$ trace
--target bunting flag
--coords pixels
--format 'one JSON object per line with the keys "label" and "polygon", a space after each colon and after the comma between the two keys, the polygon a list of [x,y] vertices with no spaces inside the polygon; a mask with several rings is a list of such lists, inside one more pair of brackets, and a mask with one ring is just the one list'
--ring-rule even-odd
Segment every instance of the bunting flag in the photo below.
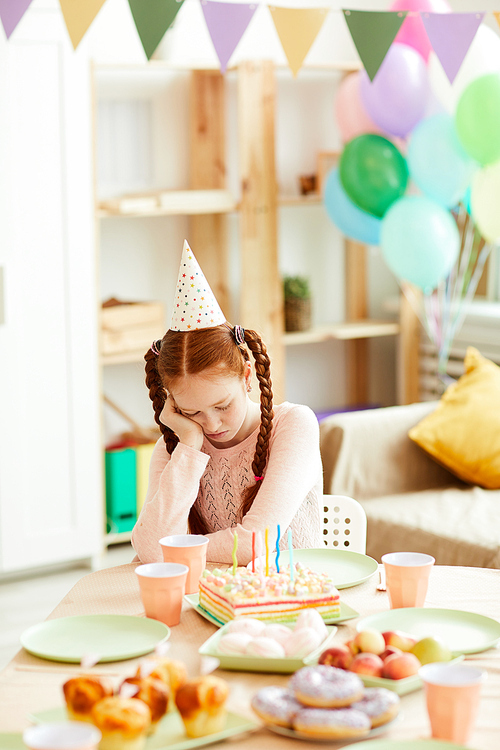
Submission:
{"label": "bunting flag", "polygon": [[149,60],[166,32],[173,22],[178,12],[183,4],[184,0],[129,0],[130,9],[142,44],[148,59]]}
{"label": "bunting flag", "polygon": [[211,0],[202,0],[202,8],[206,24],[221,66],[222,73],[224,73],[230,58],[252,18],[257,6],[253,4],[236,4]]}
{"label": "bunting flag", "polygon": [[296,76],[320,30],[328,12],[328,8],[298,8],[270,7],[271,15],[290,67],[294,76]]}
{"label": "bunting flag", "polygon": [[493,14],[496,20],[498,25],[500,26],[500,12],[493,12]]}
{"label": "bunting flag", "polygon": [[8,40],[33,0],[0,0],[0,17]]}
{"label": "bunting flag", "polygon": [[343,10],[344,16],[352,38],[364,67],[372,82],[381,65],[388,51],[407,15],[407,11],[389,12]]}
{"label": "bunting flag", "polygon": [[431,45],[442,66],[444,71],[450,82],[452,84],[459,70],[480,25],[486,13],[428,13],[421,13],[422,20]]}
{"label": "bunting flag", "polygon": [[60,4],[65,23],[74,49],[76,49],[96,16],[106,0],[88,0],[84,3],[79,0],[60,0]]}

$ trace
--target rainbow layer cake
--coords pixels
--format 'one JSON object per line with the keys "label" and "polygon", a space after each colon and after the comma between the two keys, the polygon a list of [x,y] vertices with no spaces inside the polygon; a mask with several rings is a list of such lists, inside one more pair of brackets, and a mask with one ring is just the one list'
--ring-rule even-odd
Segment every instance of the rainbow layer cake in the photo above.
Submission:
{"label": "rainbow layer cake", "polygon": [[205,570],[200,578],[199,587],[199,605],[220,622],[225,623],[237,617],[245,616],[277,622],[293,622],[303,610],[310,608],[315,609],[327,620],[338,616],[340,611],[340,603],[339,594],[328,574],[315,572],[296,562],[292,581],[288,569],[261,577],[245,568],[237,568],[233,576],[232,569],[225,571],[215,569],[211,571]]}

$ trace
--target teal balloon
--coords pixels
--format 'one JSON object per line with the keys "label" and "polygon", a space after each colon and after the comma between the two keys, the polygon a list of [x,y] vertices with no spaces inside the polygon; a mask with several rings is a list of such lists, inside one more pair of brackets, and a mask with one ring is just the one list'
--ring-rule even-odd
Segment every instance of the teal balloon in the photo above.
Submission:
{"label": "teal balloon", "polygon": [[401,199],[392,206],[382,220],[381,237],[381,247],[383,256],[387,264],[399,280],[406,280],[427,292],[432,290],[447,276],[458,257],[460,246],[459,231],[451,213],[435,202],[423,196],[409,196]]}
{"label": "teal balloon", "polygon": [[378,217],[382,217],[390,206],[403,195],[406,189],[408,180],[408,168],[405,159],[393,143],[381,136],[373,134],[363,134],[353,139],[346,144],[340,158],[339,165],[339,172],[342,185],[349,198],[361,209]]}
{"label": "teal balloon", "polygon": [[381,220],[357,207],[346,194],[341,183],[338,169],[332,169],[328,174],[325,182],[323,198],[323,202],[329,217],[345,236],[370,245],[378,245],[380,241]]}
{"label": "teal balloon", "polygon": [[407,157],[407,162],[411,178],[427,197],[448,208],[455,206],[463,199],[474,172],[479,166],[466,152],[458,139],[453,118],[448,113],[440,113],[420,121],[412,132]]}

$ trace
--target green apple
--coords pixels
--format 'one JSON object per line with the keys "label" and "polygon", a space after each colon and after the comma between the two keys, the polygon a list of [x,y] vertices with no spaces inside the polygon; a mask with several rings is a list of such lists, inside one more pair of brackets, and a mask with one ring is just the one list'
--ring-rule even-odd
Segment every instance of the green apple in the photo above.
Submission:
{"label": "green apple", "polygon": [[411,649],[411,652],[418,658],[422,665],[434,662],[440,662],[452,660],[452,654],[449,648],[441,641],[431,636],[428,636],[421,639],[415,643]]}

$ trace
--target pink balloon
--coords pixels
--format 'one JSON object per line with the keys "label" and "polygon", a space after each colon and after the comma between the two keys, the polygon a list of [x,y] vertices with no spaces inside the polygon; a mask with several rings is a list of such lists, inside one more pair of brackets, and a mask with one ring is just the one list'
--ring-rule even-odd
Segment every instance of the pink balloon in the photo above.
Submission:
{"label": "pink balloon", "polygon": [[337,121],[343,142],[347,142],[360,135],[367,133],[373,133],[377,134],[382,133],[380,129],[368,115],[360,97],[359,84],[360,86],[360,74],[356,72],[350,74],[343,79],[340,84],[337,91],[334,108]]}
{"label": "pink balloon", "polygon": [[[412,47],[427,61],[432,48],[426,33],[424,25],[420,16],[416,15],[406,17],[395,39],[395,42],[405,44]],[[389,11],[403,11],[447,13],[453,11],[447,0],[394,0],[390,7]]]}

